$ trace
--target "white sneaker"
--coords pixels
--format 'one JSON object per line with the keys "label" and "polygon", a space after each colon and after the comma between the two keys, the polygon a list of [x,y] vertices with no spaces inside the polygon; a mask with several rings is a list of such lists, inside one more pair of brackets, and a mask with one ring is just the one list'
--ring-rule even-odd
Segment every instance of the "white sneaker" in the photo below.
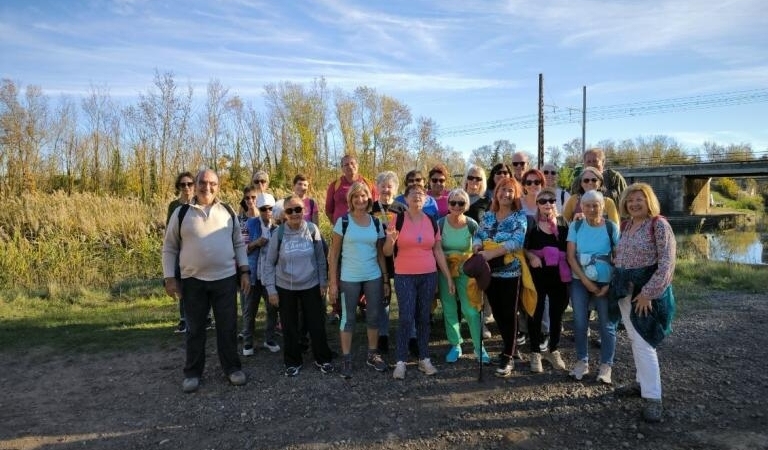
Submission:
{"label": "white sneaker", "polygon": [[577,361],[574,367],[569,374],[569,375],[573,377],[577,380],[582,380],[583,376],[589,373],[589,367],[588,362],[584,361]]}
{"label": "white sneaker", "polygon": [[612,369],[610,365],[606,364],[601,364],[599,367],[599,373],[598,371],[597,381],[601,382],[605,384],[612,384],[611,377]]}
{"label": "white sneaker", "polygon": [[546,352],[541,355],[546,360],[556,369],[561,370],[565,370],[566,368],[565,364],[558,349],[551,352]]}
{"label": "white sneaker", "polygon": [[530,371],[533,373],[543,373],[542,359],[542,355],[539,353],[531,353],[530,360]]}
{"label": "white sneaker", "polygon": [[488,328],[486,324],[483,324],[482,329],[482,333],[483,339],[490,339],[492,338],[492,334],[490,330]]}
{"label": "white sneaker", "polygon": [[418,361],[418,370],[424,373],[429,376],[436,374],[438,372],[436,368],[432,365],[430,358],[426,358]]}
{"label": "white sneaker", "polygon": [[267,349],[271,352],[274,353],[278,352],[282,349],[281,348],[276,342],[272,341],[266,341],[263,343],[263,347]]}
{"label": "white sneaker", "polygon": [[254,353],[254,349],[252,345],[244,345],[242,351],[243,356],[252,356]]}
{"label": "white sneaker", "polygon": [[395,368],[393,372],[393,378],[401,380],[405,379],[406,367],[406,363],[403,361],[397,361]]}

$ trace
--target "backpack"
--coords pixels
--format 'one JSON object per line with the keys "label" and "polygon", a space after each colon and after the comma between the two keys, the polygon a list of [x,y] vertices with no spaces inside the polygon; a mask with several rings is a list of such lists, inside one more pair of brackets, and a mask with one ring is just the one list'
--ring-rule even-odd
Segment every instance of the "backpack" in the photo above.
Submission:
{"label": "backpack", "polygon": [[[396,217],[395,224],[395,228],[399,233],[402,229],[404,222],[404,216],[405,212],[401,213],[398,213]],[[434,218],[430,216],[425,213],[425,216],[429,218],[432,226],[434,235],[436,235],[438,231],[438,226]],[[396,257],[398,250],[397,243],[395,241],[393,251],[393,257]]]}
{"label": "backpack", "polygon": [[[606,229],[610,241],[611,255],[612,257],[614,252],[615,244],[613,237],[616,225],[611,220],[605,219]],[[585,219],[574,222],[574,230],[577,234]]]}
{"label": "backpack", "polygon": [[[346,233],[347,229],[349,225],[349,214],[347,213],[341,217],[342,221],[342,245],[343,243],[343,238]],[[379,219],[371,215],[375,227],[377,238],[380,232],[381,226]]]}
{"label": "backpack", "polygon": [[[473,219],[471,217],[467,217],[467,224],[470,234],[474,236],[479,226],[477,222]],[[438,226],[442,235],[444,231],[444,225],[446,220],[446,216],[444,216],[437,220]]]}
{"label": "backpack", "polygon": [[[276,230],[277,236],[277,252],[278,258],[282,242],[285,228],[285,224],[283,223],[278,226]],[[316,225],[312,222],[307,221],[307,227],[314,239],[315,232],[320,233]],[[320,240],[322,241],[324,250],[327,254],[327,247],[325,242],[321,234]]]}
{"label": "backpack", "polygon": [[[181,204],[178,215],[178,225],[179,241],[181,241],[181,225],[183,220],[189,209],[190,205],[188,204]],[[236,214],[230,205],[226,203],[222,202],[221,203],[229,213],[233,221],[233,229],[236,225],[239,226],[239,221],[237,218]]]}

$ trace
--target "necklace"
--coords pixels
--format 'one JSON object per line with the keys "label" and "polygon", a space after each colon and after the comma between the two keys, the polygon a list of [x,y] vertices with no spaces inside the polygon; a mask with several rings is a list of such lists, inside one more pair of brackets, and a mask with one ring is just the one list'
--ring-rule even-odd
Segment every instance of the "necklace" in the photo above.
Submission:
{"label": "necklace", "polygon": [[[422,234],[424,218],[422,217],[421,216],[419,223],[417,234],[417,243],[421,244],[422,242]],[[409,213],[408,212],[408,217],[410,222],[415,226],[416,224],[411,214]]]}

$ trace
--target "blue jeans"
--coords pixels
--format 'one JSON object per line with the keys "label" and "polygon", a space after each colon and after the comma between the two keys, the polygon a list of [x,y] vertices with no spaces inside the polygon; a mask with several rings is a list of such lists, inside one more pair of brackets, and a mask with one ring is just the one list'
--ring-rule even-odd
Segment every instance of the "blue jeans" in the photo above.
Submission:
{"label": "blue jeans", "polygon": [[201,377],[204,369],[205,361],[206,331],[208,312],[212,307],[216,323],[217,351],[222,369],[226,375],[241,369],[241,365],[237,352],[237,276],[233,276],[213,281],[205,281],[194,278],[187,278],[182,280],[181,289],[181,295],[184,300],[184,308],[187,327],[186,340],[186,359],[184,371],[186,377]]}
{"label": "blue jeans", "polygon": [[385,311],[382,276],[372,280],[357,282],[345,281],[341,280],[339,284],[340,290],[339,302],[341,305],[341,310],[340,331],[354,332],[356,323],[356,316],[357,306],[362,293],[366,299],[366,313],[367,329],[378,329],[380,321],[379,316],[385,313]]}
{"label": "blue jeans", "polygon": [[[574,278],[572,282],[571,297],[573,312],[574,329],[576,352],[576,360],[588,362],[588,339],[587,334],[590,302],[592,302],[598,314],[599,319],[601,344],[600,349],[600,363],[612,365],[615,353],[616,335],[616,324],[608,318],[608,297],[595,297],[588,292],[581,280]],[[606,283],[595,283],[600,287]]]}

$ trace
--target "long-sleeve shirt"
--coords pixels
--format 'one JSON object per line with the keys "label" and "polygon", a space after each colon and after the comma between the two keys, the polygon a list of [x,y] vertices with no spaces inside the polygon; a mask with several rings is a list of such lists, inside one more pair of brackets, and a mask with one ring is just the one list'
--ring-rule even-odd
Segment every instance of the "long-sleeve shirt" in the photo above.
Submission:
{"label": "long-sleeve shirt", "polygon": [[[524,244],[528,224],[528,220],[526,215],[521,209],[512,213],[500,222],[497,221],[495,212],[491,211],[487,211],[483,216],[478,230],[473,239],[473,245],[480,245],[486,240],[490,240],[498,244],[503,245],[508,253],[522,249]],[[521,267],[520,262],[517,258],[499,268],[493,270],[492,277],[511,278],[521,276]]]}
{"label": "long-sleeve shirt", "polygon": [[282,225],[283,229],[283,235],[281,240],[279,229],[273,231],[270,240],[266,257],[261,268],[262,282],[271,296],[277,293],[277,287],[289,290],[306,290],[318,285],[325,288],[328,284],[327,262],[319,229],[313,224],[309,226],[307,221],[302,221],[298,229],[293,229],[286,224]]}
{"label": "long-sleeve shirt", "polygon": [[[651,299],[659,298],[666,288],[671,284],[675,267],[676,243],[674,234],[671,227],[667,221],[663,219],[648,220],[634,233],[630,235],[624,231],[616,247],[615,266],[619,268],[632,269],[657,265],[657,269],[646,284],[642,287],[641,293]],[[649,228],[655,223],[654,229]]]}
{"label": "long-sleeve shirt", "polygon": [[209,209],[192,202],[183,218],[180,229],[178,219],[179,207],[173,212],[167,226],[162,252],[163,273],[165,278],[174,277],[177,258],[182,279],[195,278],[205,281],[215,281],[235,275],[237,267],[249,266],[245,246],[242,239],[239,223],[232,216],[226,206],[216,199]]}

